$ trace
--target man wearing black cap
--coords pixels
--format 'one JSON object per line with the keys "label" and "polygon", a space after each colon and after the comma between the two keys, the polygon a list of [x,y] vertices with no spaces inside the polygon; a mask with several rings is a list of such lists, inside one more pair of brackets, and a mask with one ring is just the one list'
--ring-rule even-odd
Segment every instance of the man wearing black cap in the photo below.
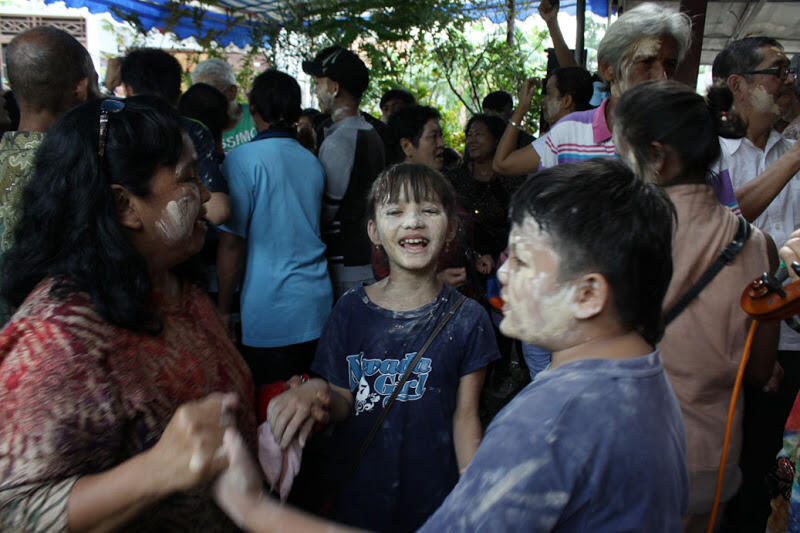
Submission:
{"label": "man wearing black cap", "polygon": [[366,196],[374,180],[385,165],[384,144],[379,134],[359,113],[360,100],[369,83],[369,73],[366,66],[356,54],[339,46],[333,46],[320,51],[314,59],[303,63],[303,70],[314,77],[316,82],[315,92],[322,112],[330,114],[334,124],[325,129],[324,139],[319,150],[319,158],[326,172],[326,188],[323,200],[323,228],[335,299],[349,288],[374,281],[370,263],[371,247],[364,225]]}

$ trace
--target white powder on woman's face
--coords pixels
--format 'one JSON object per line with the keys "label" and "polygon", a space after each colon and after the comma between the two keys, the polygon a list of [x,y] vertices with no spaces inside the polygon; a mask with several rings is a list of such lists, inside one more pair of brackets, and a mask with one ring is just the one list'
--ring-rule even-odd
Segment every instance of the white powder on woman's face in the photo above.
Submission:
{"label": "white powder on woman's face", "polygon": [[198,186],[194,184],[186,184],[181,186],[180,191],[181,196],[167,203],[160,219],[155,223],[159,232],[168,244],[175,244],[192,236],[202,203]]}

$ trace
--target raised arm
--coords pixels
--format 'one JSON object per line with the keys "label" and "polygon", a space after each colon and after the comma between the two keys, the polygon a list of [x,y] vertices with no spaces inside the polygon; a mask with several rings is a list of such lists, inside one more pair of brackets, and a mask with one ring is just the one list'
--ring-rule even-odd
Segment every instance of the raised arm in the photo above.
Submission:
{"label": "raised arm", "polygon": [[535,149],[529,145],[516,150],[519,132],[518,128],[530,108],[532,98],[538,89],[540,82],[535,78],[530,78],[525,82],[520,90],[518,106],[514,111],[495,152],[492,167],[495,172],[504,175],[521,175],[538,170],[540,158]]}
{"label": "raised arm", "polygon": [[562,34],[557,18],[559,7],[559,0],[541,0],[538,9],[540,15],[545,21],[549,31],[558,62],[559,66],[563,67],[570,66],[579,66],[573,55],[570,52],[569,47],[566,43]]}

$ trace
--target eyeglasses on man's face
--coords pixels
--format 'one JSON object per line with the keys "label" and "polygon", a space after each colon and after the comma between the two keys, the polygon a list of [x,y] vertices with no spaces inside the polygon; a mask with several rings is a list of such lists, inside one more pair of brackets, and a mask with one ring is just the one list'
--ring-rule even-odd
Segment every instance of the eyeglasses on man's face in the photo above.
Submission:
{"label": "eyeglasses on man's face", "polygon": [[744,72],[741,74],[746,75],[751,75],[758,74],[775,76],[782,80],[786,80],[790,74],[793,78],[797,77],[797,70],[785,65],[780,66],[774,66],[762,69]]}

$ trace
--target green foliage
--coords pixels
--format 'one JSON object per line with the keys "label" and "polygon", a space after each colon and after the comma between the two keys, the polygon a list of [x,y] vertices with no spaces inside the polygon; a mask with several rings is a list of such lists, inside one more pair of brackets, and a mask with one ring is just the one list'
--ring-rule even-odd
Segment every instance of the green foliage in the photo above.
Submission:
{"label": "green foliage", "polygon": [[[490,27],[479,21],[461,27],[449,27],[437,32],[415,31],[412,39],[401,43],[393,43],[369,41],[360,43],[360,50],[366,54],[370,65],[371,85],[364,99],[364,108],[377,114],[377,103],[382,93],[391,88],[402,87],[413,93],[420,103],[438,108],[441,112],[446,144],[459,150],[463,148],[464,136],[463,127],[471,114],[481,112],[481,100],[491,91],[504,90],[515,96],[524,81],[531,76],[540,77],[544,75],[546,62],[543,43],[547,33],[543,31],[527,35],[520,31],[516,32],[513,44],[508,43],[501,26]],[[526,124],[536,124],[536,119],[530,115]],[[535,108],[541,97],[537,97],[534,103]]]}
{"label": "green foliage", "polygon": [[[390,88],[401,87],[413,93],[421,104],[434,106],[440,110],[447,145],[459,149],[463,148],[464,136],[463,127],[471,114],[480,112],[482,98],[491,91],[504,90],[516,96],[521,85],[528,77],[543,77],[546,63],[543,41],[547,36],[546,30],[527,34],[516,30],[510,44],[503,25],[492,25],[475,20],[480,10],[466,8],[467,0],[312,0],[277,3],[271,16],[282,21],[280,26],[270,23],[253,25],[253,42],[269,44],[265,47],[250,46],[236,76],[241,88],[247,88],[256,74],[255,61],[280,67],[290,58],[295,61],[333,43],[359,51],[370,67],[371,83],[363,102],[364,109],[379,116],[378,104],[381,94]],[[216,0],[203,0],[188,6],[188,0],[169,1],[170,15],[165,32],[184,16],[190,17],[198,27],[197,41],[207,56],[224,56],[224,49],[215,42],[220,32],[201,32],[202,6],[214,5]],[[136,18],[128,16],[126,20],[141,28]],[[528,116],[526,124],[536,124],[536,117]],[[537,97],[532,107],[536,109],[541,97]],[[230,24],[241,20],[232,15]]]}

